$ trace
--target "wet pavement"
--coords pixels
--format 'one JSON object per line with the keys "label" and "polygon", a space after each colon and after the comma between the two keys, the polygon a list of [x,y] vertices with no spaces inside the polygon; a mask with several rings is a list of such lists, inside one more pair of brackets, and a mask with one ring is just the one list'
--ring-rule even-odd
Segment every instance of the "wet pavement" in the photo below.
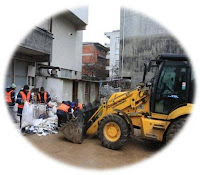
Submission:
{"label": "wet pavement", "polygon": [[97,138],[85,139],[82,144],[75,144],[67,141],[63,134],[59,132],[58,134],[45,136],[46,137],[40,137],[36,135],[26,135],[25,137],[34,145],[40,150],[53,158],[63,162],[72,165],[86,168],[101,169],[116,168],[136,163],[149,158],[162,148],[164,146],[161,144],[156,142],[144,140],[139,137],[130,138],[124,147],[120,150],[111,150],[106,148],[102,146],[100,140]]}

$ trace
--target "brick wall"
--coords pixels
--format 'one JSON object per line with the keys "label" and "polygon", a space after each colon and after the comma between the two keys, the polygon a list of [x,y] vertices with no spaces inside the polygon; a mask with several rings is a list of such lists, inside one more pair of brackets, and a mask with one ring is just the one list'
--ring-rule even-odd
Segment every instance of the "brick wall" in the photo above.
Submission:
{"label": "brick wall", "polygon": [[107,51],[104,50],[98,47],[97,48],[94,44],[90,44],[88,45],[83,45],[82,52],[83,50],[82,61],[82,75],[84,76],[91,77],[97,79],[95,78],[102,79],[107,79],[105,78],[109,76],[108,73],[108,72],[105,67],[109,65],[109,61],[106,58]]}

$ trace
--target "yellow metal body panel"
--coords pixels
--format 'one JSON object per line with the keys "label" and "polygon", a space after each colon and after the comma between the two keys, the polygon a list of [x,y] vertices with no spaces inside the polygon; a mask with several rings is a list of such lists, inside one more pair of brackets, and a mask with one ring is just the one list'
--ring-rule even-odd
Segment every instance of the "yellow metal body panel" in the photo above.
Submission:
{"label": "yellow metal body panel", "polygon": [[142,130],[142,135],[147,138],[154,139],[160,141],[162,141],[163,140],[163,136],[165,132],[165,131],[169,125],[170,123],[169,121],[165,121],[159,120],[150,119],[142,117],[141,120],[142,120],[141,124],[142,122],[141,132]]}
{"label": "yellow metal body panel", "polygon": [[168,116],[168,115],[157,113],[151,113],[152,118],[156,119],[167,120]]}
{"label": "yellow metal body panel", "polygon": [[[118,113],[114,110],[120,110],[127,114],[130,118],[132,122],[133,125],[136,126],[140,127],[142,132],[142,135],[146,138],[154,139],[158,141],[162,141],[164,136],[165,132],[170,124],[171,120],[183,115],[192,113],[191,112],[191,110],[193,105],[191,104],[187,104],[186,106],[180,107],[175,110],[168,115],[161,114],[157,113],[151,113],[150,110],[150,96],[149,91],[141,89],[142,88],[136,88],[135,90],[128,92],[123,92],[115,93],[110,97],[108,101],[103,103],[95,113],[88,121],[92,120],[97,117],[97,118],[92,125],[88,128],[87,133],[87,134],[91,135],[96,133],[98,129],[98,122],[104,117],[110,114],[114,114]],[[148,118],[145,114],[145,113],[150,115],[151,118]]]}
{"label": "yellow metal body panel", "polygon": [[192,110],[193,104],[189,104],[189,103],[185,106],[183,106],[176,109],[169,114],[167,120],[175,119],[180,116],[185,115],[186,115],[190,114]]}
{"label": "yellow metal body panel", "polygon": [[[124,112],[131,117],[135,117],[136,113],[139,112],[144,112],[144,111],[148,112],[149,108],[149,103],[147,99],[149,99],[148,91],[137,88],[136,89],[132,91],[115,93],[110,97],[108,101],[103,103],[95,113],[89,120],[89,121],[96,117],[98,114],[98,119],[88,128],[87,133],[87,134],[91,135],[96,133],[98,129],[98,122],[104,117],[110,114],[116,114],[116,113],[115,109],[120,110]],[[137,114],[137,116],[142,116],[139,114]],[[101,114],[99,114],[99,111],[101,111]]]}

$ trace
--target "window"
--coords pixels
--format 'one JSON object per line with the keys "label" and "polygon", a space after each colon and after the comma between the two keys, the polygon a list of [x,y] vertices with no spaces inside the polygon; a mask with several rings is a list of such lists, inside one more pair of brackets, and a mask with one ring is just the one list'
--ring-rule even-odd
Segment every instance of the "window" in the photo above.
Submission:
{"label": "window", "polygon": [[159,78],[157,89],[155,100],[155,112],[166,114],[167,114],[173,109],[177,106],[186,103],[187,99],[186,91],[187,87],[187,69],[186,65],[182,62],[168,61],[163,68]]}

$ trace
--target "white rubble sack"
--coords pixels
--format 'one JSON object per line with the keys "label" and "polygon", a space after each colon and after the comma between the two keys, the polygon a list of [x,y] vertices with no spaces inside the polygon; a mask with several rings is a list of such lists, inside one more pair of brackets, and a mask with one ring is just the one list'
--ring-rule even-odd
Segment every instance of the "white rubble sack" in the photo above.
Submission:
{"label": "white rubble sack", "polygon": [[52,109],[52,111],[55,115],[57,112],[57,107],[55,105]]}
{"label": "white rubble sack", "polygon": [[54,114],[53,111],[48,111],[48,114],[49,118],[56,119],[57,117],[58,116]]}
{"label": "white rubble sack", "polygon": [[[40,104],[30,104],[26,102],[24,105],[24,108],[22,114],[22,128],[25,128],[26,133],[32,134],[36,134],[39,136],[45,136],[51,134],[56,134],[58,133],[57,128],[57,124],[58,118],[56,114],[56,107],[55,103],[53,107],[46,110],[46,106],[48,105]],[[44,119],[43,118],[39,119],[37,118],[41,117],[39,116],[44,114],[48,116],[48,118]]]}
{"label": "white rubble sack", "polygon": [[46,106],[48,105],[44,104],[40,104],[39,106],[38,104],[38,116],[45,114],[46,114]]}
{"label": "white rubble sack", "polygon": [[34,117],[33,119],[34,115],[33,110],[33,105],[27,102],[25,102],[24,107],[22,113],[22,123],[21,127],[24,128],[27,126],[32,125],[33,125]]}

